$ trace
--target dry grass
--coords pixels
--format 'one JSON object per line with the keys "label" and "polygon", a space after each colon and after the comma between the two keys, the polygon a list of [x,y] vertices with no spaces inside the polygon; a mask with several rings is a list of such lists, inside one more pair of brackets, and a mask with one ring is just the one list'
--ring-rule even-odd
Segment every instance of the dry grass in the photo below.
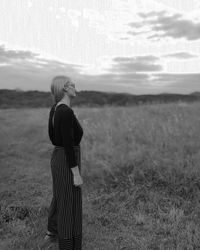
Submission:
{"label": "dry grass", "polygon": [[[84,129],[84,135],[81,145],[82,151],[83,201],[83,249],[94,250],[170,249],[200,249],[200,172],[199,168],[200,156],[200,103],[191,104],[176,104],[146,105],[130,107],[74,108]],[[52,184],[50,169],[50,157],[52,149],[47,133],[48,109],[10,109],[0,111],[1,132],[0,150],[0,186],[1,190],[0,197],[1,212],[0,217],[0,233],[1,239],[0,250],[37,249],[46,229],[47,213],[51,198]]]}

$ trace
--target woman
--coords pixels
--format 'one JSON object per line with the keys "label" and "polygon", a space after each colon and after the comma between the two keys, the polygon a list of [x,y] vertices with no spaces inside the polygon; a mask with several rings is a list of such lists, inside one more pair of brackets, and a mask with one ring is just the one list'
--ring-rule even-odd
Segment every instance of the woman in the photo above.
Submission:
{"label": "woman", "polygon": [[54,102],[49,114],[49,122],[48,127],[49,137],[54,147],[51,157],[51,169],[53,184],[53,196],[49,210],[47,230],[44,240],[46,245],[52,242],[58,241],[59,250],[82,250],[82,191],[81,186],[83,183],[81,175],[81,151],[80,144],[83,134],[83,130],[74,112],[70,106],[70,102],[76,95],[75,85],[68,76],[57,76],[53,78],[51,85],[51,92]]}

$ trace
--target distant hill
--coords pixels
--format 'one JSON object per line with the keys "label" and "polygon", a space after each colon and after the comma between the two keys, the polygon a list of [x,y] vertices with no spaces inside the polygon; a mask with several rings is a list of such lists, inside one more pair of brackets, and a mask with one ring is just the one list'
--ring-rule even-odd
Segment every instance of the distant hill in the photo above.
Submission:
{"label": "distant hill", "polygon": [[[166,93],[158,94],[134,95],[126,93],[101,92],[101,91],[81,91],[77,92],[77,96],[72,101],[72,106],[86,106],[90,107],[106,105],[121,106],[126,106],[143,104],[148,103],[155,103],[178,102],[189,102],[200,101],[200,92],[194,92],[188,95],[182,94],[172,94]],[[53,104],[50,92],[45,92],[34,90],[36,91],[22,91],[18,89],[14,90],[2,89],[0,91],[0,108],[9,108],[32,107],[49,107]]]}
{"label": "distant hill", "polygon": [[197,92],[193,92],[189,95],[197,96],[200,96],[200,92],[196,91]]}

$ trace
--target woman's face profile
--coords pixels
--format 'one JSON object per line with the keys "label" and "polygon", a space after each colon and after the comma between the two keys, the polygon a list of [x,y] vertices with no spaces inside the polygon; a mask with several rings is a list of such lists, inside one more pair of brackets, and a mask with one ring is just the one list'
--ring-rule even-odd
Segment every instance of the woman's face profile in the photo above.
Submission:
{"label": "woman's face profile", "polygon": [[75,83],[74,83],[70,81],[70,83],[68,85],[67,89],[68,95],[72,98],[74,98],[76,95],[76,88]]}

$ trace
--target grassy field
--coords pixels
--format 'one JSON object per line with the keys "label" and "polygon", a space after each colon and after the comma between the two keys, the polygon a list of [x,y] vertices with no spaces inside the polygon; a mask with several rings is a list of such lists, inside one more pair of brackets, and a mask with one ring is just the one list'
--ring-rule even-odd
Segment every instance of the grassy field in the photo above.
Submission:
{"label": "grassy field", "polygon": [[[129,107],[74,108],[84,129],[84,134],[81,144],[82,153],[83,201],[83,250],[137,250],[178,249],[183,250],[200,249],[200,103],[186,104],[176,104],[145,105]],[[37,250],[46,230],[48,208],[52,197],[52,182],[50,168],[50,157],[53,147],[50,143],[47,132],[48,113],[50,109],[16,109],[0,110],[0,210],[0,250],[23,250],[33,249]],[[59,249],[55,246],[50,249]]]}

